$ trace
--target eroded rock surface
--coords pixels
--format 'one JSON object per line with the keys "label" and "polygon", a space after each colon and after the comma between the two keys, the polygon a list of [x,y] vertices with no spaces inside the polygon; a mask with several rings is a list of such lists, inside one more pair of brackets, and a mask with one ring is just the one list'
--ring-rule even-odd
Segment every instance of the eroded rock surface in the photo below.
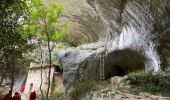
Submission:
{"label": "eroded rock surface", "polygon": [[152,70],[159,71],[160,69],[160,65],[166,65],[165,57],[163,55],[165,49],[166,53],[169,46],[166,46],[169,44],[168,41],[164,41],[170,36],[169,30],[170,28],[169,23],[170,25],[169,10],[170,6],[169,5],[170,2],[167,0],[162,1],[160,0],[146,0],[142,1],[138,0],[104,0],[106,1],[100,0],[87,0],[94,9],[100,14],[100,18],[108,25],[108,28],[112,34],[111,46],[109,47],[112,47],[111,51],[113,51],[116,49],[120,50],[127,49],[127,48],[139,53],[141,55],[145,57],[146,61],[144,61],[145,63],[146,68],[148,68]]}
{"label": "eroded rock surface", "polygon": [[158,96],[149,94],[150,93],[140,93],[139,95],[135,95],[127,93],[118,92],[108,91],[104,91],[100,90],[102,91],[92,91],[88,94],[85,94],[87,95],[83,97],[79,97],[78,100],[169,100],[169,97]]}
{"label": "eroded rock surface", "polygon": [[[104,45],[106,45],[107,53],[105,57],[105,77],[106,79],[112,76],[123,75],[130,71],[142,69],[152,70],[156,72],[163,70],[167,70],[169,66],[170,62],[170,57],[169,59],[170,51],[169,53],[170,45],[170,0],[86,0],[88,4],[92,7],[94,12],[98,15],[98,17],[104,24],[106,28],[103,32],[107,35],[103,37],[105,41],[100,41],[100,40],[96,43],[81,46],[75,49],[60,52],[61,60],[61,64],[63,65],[64,77],[64,83],[66,87],[68,87],[73,84],[77,80],[82,78],[99,80],[99,67],[100,53],[104,51]],[[100,26],[95,28],[100,29]]]}
{"label": "eroded rock surface", "polygon": [[106,32],[107,28],[105,24],[99,17],[99,16],[91,6],[84,0],[51,0],[57,2],[58,2],[62,4],[64,9],[63,12],[63,13],[60,19],[62,22],[66,22],[67,23],[69,27],[68,29],[69,39],[69,43],[73,45],[81,44],[82,43],[93,42],[99,40],[103,40],[104,38],[102,37],[106,37],[105,30]]}

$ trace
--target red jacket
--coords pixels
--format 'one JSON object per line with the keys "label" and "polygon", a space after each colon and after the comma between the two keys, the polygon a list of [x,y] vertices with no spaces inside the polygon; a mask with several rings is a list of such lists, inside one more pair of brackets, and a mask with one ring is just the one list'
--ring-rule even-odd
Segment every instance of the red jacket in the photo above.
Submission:
{"label": "red jacket", "polygon": [[14,95],[12,99],[13,100],[21,100],[21,97],[20,99],[19,95]]}
{"label": "red jacket", "polygon": [[31,92],[30,96],[30,100],[35,100],[36,98],[36,93],[35,92]]}
{"label": "red jacket", "polygon": [[25,86],[22,85],[20,89],[20,92],[23,93],[25,89]]}

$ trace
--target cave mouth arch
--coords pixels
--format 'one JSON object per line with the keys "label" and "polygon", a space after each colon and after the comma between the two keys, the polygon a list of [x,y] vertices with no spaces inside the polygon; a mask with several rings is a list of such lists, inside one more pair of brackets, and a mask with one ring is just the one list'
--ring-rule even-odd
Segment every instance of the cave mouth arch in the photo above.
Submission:
{"label": "cave mouth arch", "polygon": [[53,65],[54,67],[54,71],[62,74],[63,72],[63,71],[60,67],[59,65]]}
{"label": "cave mouth arch", "polygon": [[140,53],[130,49],[122,49],[124,50],[120,50],[114,51],[108,54],[107,55],[105,59],[105,79],[108,79],[115,76],[124,76],[128,74],[130,72],[136,71],[139,70],[145,69],[145,66],[146,58]]}

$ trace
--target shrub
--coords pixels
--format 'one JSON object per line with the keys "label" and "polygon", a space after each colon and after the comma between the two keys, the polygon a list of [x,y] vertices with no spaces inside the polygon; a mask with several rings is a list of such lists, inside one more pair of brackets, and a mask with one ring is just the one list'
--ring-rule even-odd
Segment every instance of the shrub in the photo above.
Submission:
{"label": "shrub", "polygon": [[71,98],[76,98],[79,94],[84,93],[91,89],[96,83],[96,81],[92,80],[81,80],[77,81],[71,88],[71,92],[70,90],[69,95]]}
{"label": "shrub", "polygon": [[63,96],[65,94],[63,92],[59,91],[53,91],[53,93],[51,95],[50,100],[56,100],[58,98]]}
{"label": "shrub", "polygon": [[153,74],[152,72],[141,70],[142,71],[133,72],[128,74],[126,79],[125,80],[125,81],[129,81],[130,83],[128,84],[132,85],[133,90],[135,90],[135,92],[149,92],[155,94],[165,94],[170,93],[170,76],[169,74],[161,73],[157,73]]}

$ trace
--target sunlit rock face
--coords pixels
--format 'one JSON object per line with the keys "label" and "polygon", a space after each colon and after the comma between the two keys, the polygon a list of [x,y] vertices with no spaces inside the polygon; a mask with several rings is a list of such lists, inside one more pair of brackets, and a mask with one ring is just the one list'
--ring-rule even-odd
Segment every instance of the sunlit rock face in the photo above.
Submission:
{"label": "sunlit rock face", "polygon": [[167,60],[169,59],[165,59],[166,55],[162,55],[166,52],[166,54],[168,53],[169,43],[170,42],[168,38],[169,37],[170,37],[170,3],[168,0],[136,0],[86,0],[95,10],[99,14],[101,19],[105,22],[110,30],[112,39],[110,43],[112,44],[111,47],[110,52],[114,52],[115,49],[123,50],[128,48],[133,50],[133,51],[137,52],[145,57],[145,67],[148,69],[156,71],[160,71],[162,65],[166,66],[168,61]]}
{"label": "sunlit rock face", "polygon": [[104,52],[104,45],[106,45],[107,53],[105,57],[105,77],[106,79],[112,76],[116,76],[117,75],[121,76],[126,74],[131,71],[142,69],[151,70],[157,72],[164,70],[167,70],[170,63],[170,51],[169,53],[170,47],[170,0],[86,0],[88,4],[92,7],[96,14],[98,14],[99,18],[105,26],[106,28],[103,33],[107,35],[102,37],[107,39],[104,41],[100,41],[100,40],[96,43],[85,45],[80,46],[77,50],[65,51],[60,53],[61,57],[61,64],[63,65],[65,85],[67,86],[73,83],[79,79],[84,79],[82,78],[90,79],[94,79],[99,80],[99,70],[100,52]]}

